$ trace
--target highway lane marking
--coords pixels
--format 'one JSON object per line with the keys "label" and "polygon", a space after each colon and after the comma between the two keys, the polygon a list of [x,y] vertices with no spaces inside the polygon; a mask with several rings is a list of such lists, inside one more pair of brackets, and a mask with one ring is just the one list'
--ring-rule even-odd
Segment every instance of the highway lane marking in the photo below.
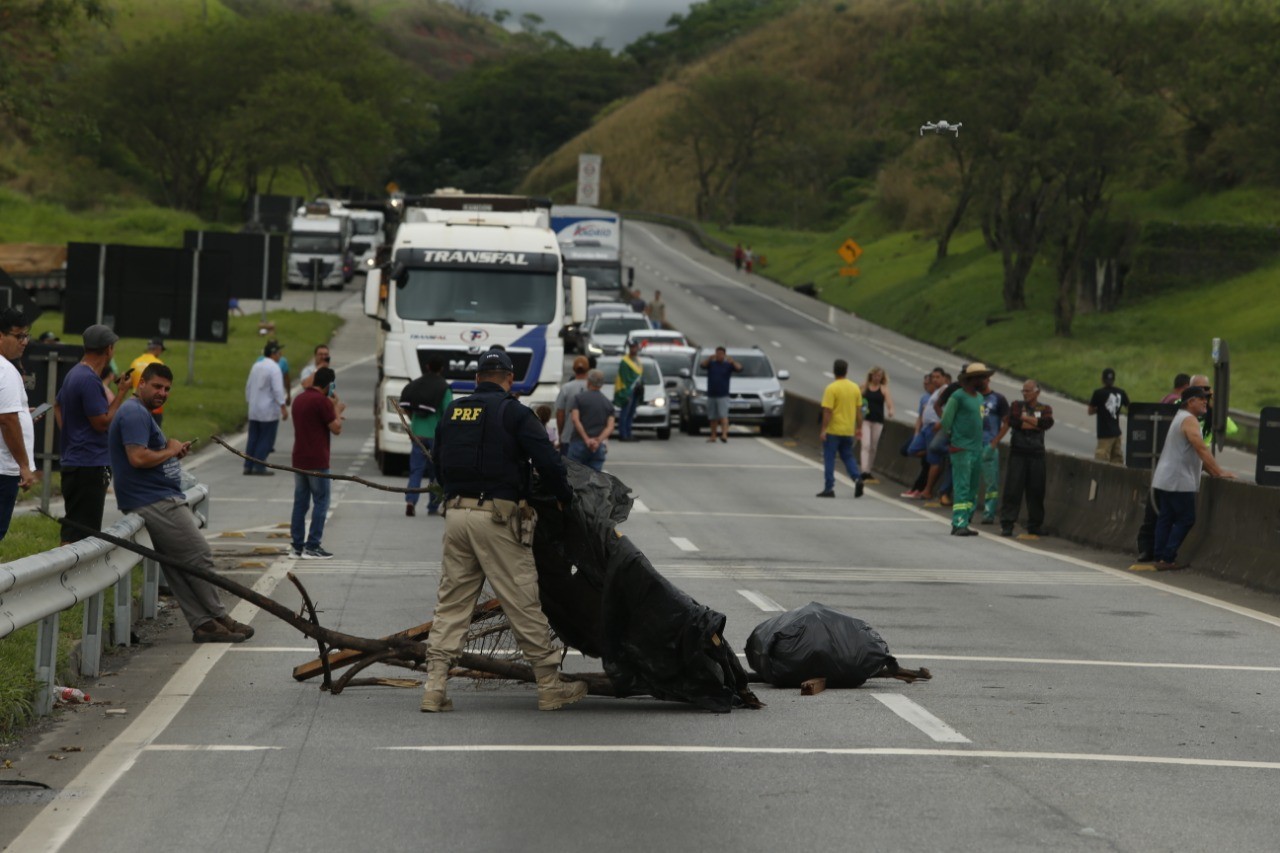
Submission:
{"label": "highway lane marking", "polygon": [[1128,661],[1065,659],[1052,659],[986,656],[962,656],[915,654],[894,654],[898,659],[933,660],[964,662],[1024,663],[1039,665],[1065,665],[1134,668],[1240,671],[1245,672],[1280,672],[1280,666],[1229,665]]}
{"label": "highway lane marking", "polygon": [[893,693],[876,693],[872,695],[898,716],[927,735],[936,742],[957,743],[971,743],[969,739],[915,702],[904,695]]}
{"label": "highway lane marking", "polygon": [[[609,461],[609,467],[677,468],[722,468],[740,470],[807,470],[811,467],[806,464],[762,464],[726,463],[659,462],[637,461]],[[745,437],[750,433],[739,433]]]}
{"label": "highway lane marking", "polygon": [[247,652],[260,653],[309,653],[314,655],[317,651],[317,646],[254,646],[250,645],[246,646],[237,644],[229,650],[233,653],[243,653]]}
{"label": "highway lane marking", "polygon": [[[168,727],[231,646],[206,644],[194,651],[156,696],[121,734],[108,743],[80,773],[66,786],[55,801],[39,813],[13,842],[12,849],[40,849],[52,853],[59,850],[74,836],[82,822],[116,783],[131,769],[138,759]],[[257,591],[268,596],[294,563],[292,557],[278,560],[252,587]],[[238,621],[249,622],[259,608],[243,600],[230,614]]]}
{"label": "highway lane marking", "polygon": [[744,327],[747,331],[754,332],[756,331],[756,329],[753,325],[749,324],[744,324]]}
{"label": "highway lane marking", "polygon": [[[56,853],[76,834],[84,820],[181,712],[231,646],[205,643],[196,649],[122,733],[108,743],[64,789],[56,800],[37,814],[10,846],[15,850],[36,849]],[[267,597],[299,561],[287,554],[275,560],[251,587]],[[238,622],[250,623],[260,608],[243,599],[228,614]],[[342,503],[346,488],[334,489],[331,509]]]}
{"label": "highway lane marking", "polygon": [[[1031,547],[1005,537],[988,536],[982,538],[1001,546],[1016,549],[1030,556],[1038,556],[1084,568],[1157,591],[1200,603],[1275,627],[1280,628],[1280,617],[1275,616],[1153,580],[1122,570],[1112,568],[1080,558]],[[923,509],[868,489],[866,495],[879,501],[931,519],[941,525],[950,525],[949,518],[933,515]],[[823,465],[763,438],[756,440],[781,455],[795,459],[821,471]],[[853,485],[846,475],[837,471],[835,476],[844,484]]]}
{"label": "highway lane marking", "polygon": [[155,752],[241,752],[274,751],[284,750],[284,747],[277,746],[242,745],[220,744],[150,744],[142,748],[144,751]]}
{"label": "highway lane marking", "polygon": [[767,596],[750,590],[743,590],[741,589],[736,592],[761,610],[767,612],[785,612],[786,608]]}
{"label": "highway lane marking", "polygon": [[688,539],[683,537],[669,537],[672,543],[676,545],[680,550],[688,552],[696,552],[701,550]]}
{"label": "highway lane marking", "polygon": [[917,524],[923,523],[924,519],[908,518],[886,518],[868,515],[858,516],[844,516],[809,514],[785,514],[738,512],[720,512],[689,510],[665,510],[657,511],[646,508],[643,512],[663,516],[700,516],[734,518],[785,519],[795,520],[848,521],[861,521],[892,524],[901,523]]}
{"label": "highway lane marking", "polygon": [[803,356],[799,355],[794,355],[797,361],[802,363],[806,363],[809,361]]}
{"label": "highway lane marking", "polygon": [[824,370],[822,373],[826,378],[833,379],[835,378],[833,372]]}
{"label": "highway lane marking", "polygon": [[382,751],[437,753],[464,753],[667,754],[818,755],[845,756],[922,757],[1088,762],[1238,769],[1280,770],[1280,761],[1254,761],[1223,759],[1203,759],[1175,756],[1164,756],[971,749],[867,747],[859,748],[783,747],[742,747],[706,745],[625,745],[475,744],[465,745],[426,745],[379,747]]}
{"label": "highway lane marking", "polygon": [[633,500],[632,512],[641,514],[652,512],[647,505],[641,500],[637,498]]}

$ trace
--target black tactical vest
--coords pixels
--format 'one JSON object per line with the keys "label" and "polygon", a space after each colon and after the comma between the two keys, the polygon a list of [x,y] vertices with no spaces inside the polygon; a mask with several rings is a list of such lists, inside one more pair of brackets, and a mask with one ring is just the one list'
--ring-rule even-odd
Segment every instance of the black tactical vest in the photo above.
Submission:
{"label": "black tactical vest", "polygon": [[438,475],[447,497],[496,498],[508,500],[518,500],[526,496],[529,476],[527,459],[521,459],[513,434],[505,425],[509,406],[520,404],[506,392],[484,390],[454,401],[446,410],[438,426],[437,437],[440,447],[440,469]]}

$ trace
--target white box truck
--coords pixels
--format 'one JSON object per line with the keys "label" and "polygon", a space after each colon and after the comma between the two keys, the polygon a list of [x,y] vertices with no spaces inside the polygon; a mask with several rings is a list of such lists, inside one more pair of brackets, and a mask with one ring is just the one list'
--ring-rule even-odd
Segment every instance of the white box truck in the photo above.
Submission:
{"label": "white box truck", "polygon": [[345,210],[332,208],[327,202],[316,202],[307,205],[292,219],[289,235],[287,270],[287,285],[291,288],[310,288],[314,285],[319,288],[342,288],[344,281],[344,267],[350,247],[352,228],[351,219]]}
{"label": "white box truck", "polygon": [[377,393],[375,397],[376,457],[383,474],[399,473],[406,467],[411,444],[397,411],[399,395],[408,382],[421,375],[429,359],[436,354],[444,359],[444,374],[457,396],[472,392],[479,355],[496,345],[503,346],[515,365],[513,392],[529,405],[553,403],[564,374],[562,325],[585,318],[587,284],[580,278],[566,278],[557,240],[550,228],[548,201],[517,196],[478,195],[442,190],[426,197],[408,198],[392,246],[389,268],[375,268],[366,276],[364,313],[379,321]]}

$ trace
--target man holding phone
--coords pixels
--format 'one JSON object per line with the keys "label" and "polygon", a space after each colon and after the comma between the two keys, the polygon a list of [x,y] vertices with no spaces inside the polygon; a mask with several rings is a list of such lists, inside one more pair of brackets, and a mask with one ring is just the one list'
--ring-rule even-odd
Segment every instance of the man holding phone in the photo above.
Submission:
{"label": "man holding phone", "polygon": [[300,384],[303,389],[313,387],[315,372],[320,368],[330,366],[330,351],[327,345],[321,344],[316,346],[314,351],[313,362],[306,365],[302,370],[300,376]]}
{"label": "man holding phone", "polygon": [[0,521],[0,541],[7,535],[19,490],[27,488],[35,483],[38,476],[34,471],[34,425],[22,376],[12,362],[21,358],[29,341],[29,329],[24,316],[18,309],[10,307],[0,313],[0,419]]}
{"label": "man holding phone", "polygon": [[[121,406],[109,429],[108,444],[118,506],[122,512],[135,512],[143,518],[155,550],[183,564],[194,565],[212,572],[215,568],[210,549],[181,490],[181,460],[189,453],[193,443],[166,438],[150,412],[167,401],[173,381],[172,370],[163,364],[152,363],[143,370],[136,396]],[[254,628],[231,619],[218,596],[217,589],[203,580],[165,568],[165,578],[193,632],[193,642],[240,643],[254,634]]]}

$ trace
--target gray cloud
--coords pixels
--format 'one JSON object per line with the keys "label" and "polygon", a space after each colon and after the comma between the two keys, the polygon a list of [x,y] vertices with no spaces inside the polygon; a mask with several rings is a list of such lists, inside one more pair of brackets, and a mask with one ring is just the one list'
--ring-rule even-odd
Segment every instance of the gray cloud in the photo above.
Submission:
{"label": "gray cloud", "polygon": [[497,9],[509,10],[514,20],[527,13],[535,13],[544,19],[544,28],[554,30],[572,44],[586,47],[601,37],[605,46],[616,51],[648,32],[662,30],[673,13],[686,13],[691,0],[485,0],[482,7],[490,14]]}

